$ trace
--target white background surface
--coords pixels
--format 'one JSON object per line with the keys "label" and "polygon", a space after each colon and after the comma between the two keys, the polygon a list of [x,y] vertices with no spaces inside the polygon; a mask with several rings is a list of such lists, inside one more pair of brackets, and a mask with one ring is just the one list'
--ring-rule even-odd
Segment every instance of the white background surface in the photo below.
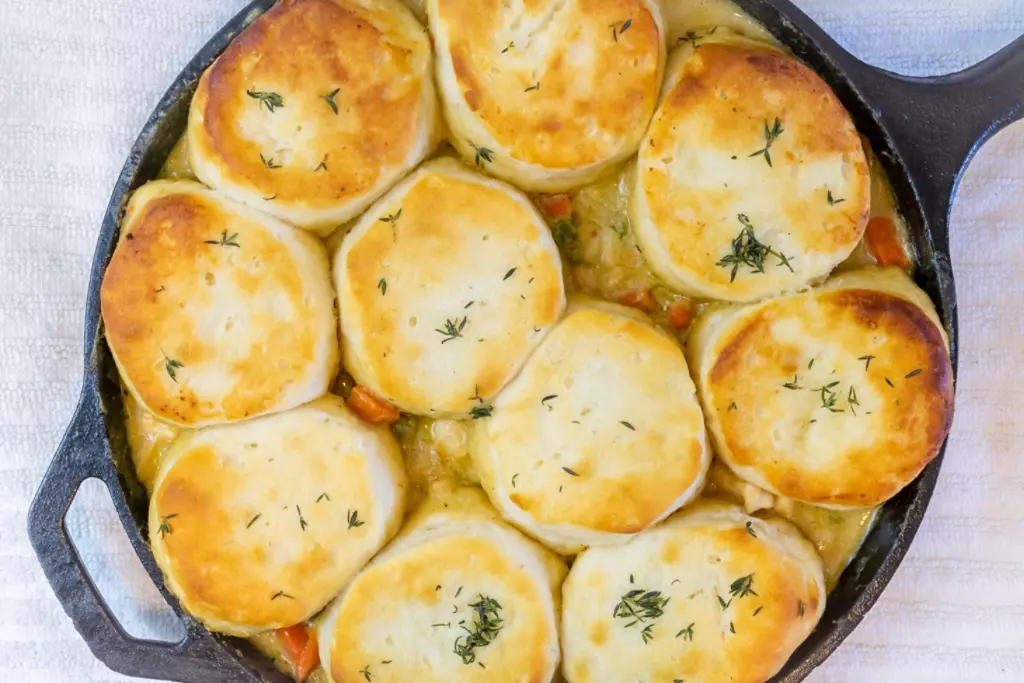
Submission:
{"label": "white background surface", "polygon": [[[37,565],[24,529],[27,505],[73,410],[80,387],[83,306],[96,235],[110,191],[133,140],[159,97],[191,56],[243,4],[243,0],[150,2],[134,0],[0,0],[0,519],[0,680],[21,683],[94,683],[125,680],[95,661],[57,604]],[[1024,681],[1024,387],[1024,283],[1024,124],[1017,124],[986,145],[967,172],[954,212],[951,250],[960,295],[961,359],[957,416],[936,494],[917,540],[892,583],[862,625],[810,680],[816,683],[978,683]],[[872,63],[915,76],[946,72],[974,63],[1024,32],[1024,0],[797,0],[799,4],[852,52]],[[173,624],[158,615],[160,600],[135,559],[98,485],[79,498],[71,521],[79,543],[113,605],[132,632],[152,636],[173,634]]]}

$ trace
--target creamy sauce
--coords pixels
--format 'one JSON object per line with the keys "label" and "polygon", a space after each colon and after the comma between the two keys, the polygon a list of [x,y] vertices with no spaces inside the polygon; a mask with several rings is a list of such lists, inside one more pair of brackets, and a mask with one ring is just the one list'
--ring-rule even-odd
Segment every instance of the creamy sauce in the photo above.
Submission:
{"label": "creamy sauce", "polygon": [[[582,292],[620,303],[639,296],[641,305],[656,323],[683,342],[689,328],[670,323],[669,310],[682,303],[696,316],[706,303],[690,300],[661,283],[648,268],[634,240],[626,210],[635,167],[629,163],[600,181],[571,193],[573,234],[559,242],[565,266],[567,290]],[[703,496],[729,498],[744,506],[748,512],[775,512],[796,525],[817,548],[823,560],[830,592],[875,522],[878,509],[839,511],[819,508],[772,495],[739,479],[716,459]],[[403,415],[393,429],[402,449],[411,486],[410,509],[437,487],[479,483],[468,453],[471,423]],[[728,0],[669,0],[663,4],[670,50],[683,40],[692,40],[722,29],[777,45],[773,37]],[[124,391],[125,423],[133,461],[141,482],[150,490],[162,456],[181,430],[158,421],[129,394]],[[865,140],[872,174],[872,216],[891,217],[899,227],[906,252],[912,254],[905,223],[898,213],[889,181]],[[187,138],[183,135],[172,149],[158,178],[196,180],[188,159]],[[249,638],[283,673],[292,671],[277,633],[269,632]],[[838,269],[850,269],[875,262],[862,243]],[[344,370],[331,388],[337,395],[348,396],[354,381]],[[422,20],[426,19],[421,0],[402,0]],[[313,683],[330,683],[325,672],[318,668],[307,680]],[[345,231],[345,225],[327,239],[328,248],[336,247]]]}

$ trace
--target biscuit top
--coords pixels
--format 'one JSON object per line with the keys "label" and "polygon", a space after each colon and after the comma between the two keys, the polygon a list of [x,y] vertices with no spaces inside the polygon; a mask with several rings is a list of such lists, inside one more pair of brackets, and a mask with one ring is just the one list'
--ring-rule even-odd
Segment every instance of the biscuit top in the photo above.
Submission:
{"label": "biscuit top", "polygon": [[535,0],[511,4],[496,0],[469,3],[462,0],[431,0],[427,6],[440,57],[439,72],[447,97],[457,95],[459,115],[473,117],[471,142],[478,147],[501,148],[517,161],[546,168],[584,167],[633,152],[654,110],[664,62],[664,40],[658,8],[643,0],[598,0],[594,2]]}
{"label": "biscuit top", "polygon": [[743,479],[783,496],[814,504],[841,507],[866,507],[881,504],[907,485],[936,454],[952,423],[953,381],[948,345],[930,302],[902,270],[874,268],[837,276],[820,289],[750,307],[726,308],[699,320],[691,336],[691,353],[708,421],[720,455]]}
{"label": "biscuit top", "polygon": [[[793,289],[830,272],[858,244],[866,224],[870,195],[870,178],[866,157],[851,118],[825,82],[802,63],[765,45],[734,38],[727,42],[702,42],[696,49],[686,44],[671,59],[664,98],[640,148],[639,171],[631,208],[636,235],[654,271],[685,293],[706,298],[746,301]],[[752,248],[765,247],[758,256]]]}
{"label": "biscuit top", "polygon": [[131,199],[122,226],[123,237],[107,267],[100,293],[106,337],[127,387],[156,417],[185,427],[235,421],[265,413],[287,409],[323,394],[337,369],[338,355],[334,305],[325,250],[316,238],[231,201],[197,183],[186,181],[156,181],[143,186]]}
{"label": "biscuit top", "polygon": [[202,181],[225,190],[238,199],[298,225],[337,224],[352,217],[427,152],[425,143],[433,132],[435,104],[431,71],[431,48],[425,32],[408,10],[395,0],[356,2],[350,0],[281,0],[240,34],[202,77],[190,111],[189,127],[191,163]]}

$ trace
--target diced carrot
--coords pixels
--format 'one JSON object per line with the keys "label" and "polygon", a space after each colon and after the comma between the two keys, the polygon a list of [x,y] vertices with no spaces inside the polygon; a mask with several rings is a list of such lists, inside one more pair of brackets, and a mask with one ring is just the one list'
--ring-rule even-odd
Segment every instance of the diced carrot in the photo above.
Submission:
{"label": "diced carrot", "polygon": [[302,683],[319,664],[319,655],[316,633],[303,624],[298,624],[293,626],[276,630],[288,659],[292,665],[293,675],[298,683]]}
{"label": "diced carrot", "polygon": [[894,220],[889,217],[875,217],[870,219],[866,229],[865,240],[868,250],[879,264],[897,266],[904,269],[908,268],[910,263],[900,239],[898,228]]}
{"label": "diced carrot", "polygon": [[693,319],[693,313],[688,302],[684,300],[680,300],[675,302],[668,307],[668,317],[670,325],[677,330],[682,330],[689,326]]}
{"label": "diced carrot", "polygon": [[568,194],[550,194],[548,195],[538,195],[538,202],[543,212],[552,220],[561,220],[570,218],[572,211],[572,201]]}
{"label": "diced carrot", "polygon": [[400,417],[400,412],[388,402],[377,397],[362,385],[356,385],[347,399],[347,404],[349,408],[365,421],[372,423],[383,423],[392,424],[398,421]]}
{"label": "diced carrot", "polygon": [[645,289],[641,290],[632,290],[627,292],[620,297],[620,303],[627,306],[632,307],[648,312],[652,310],[654,305],[654,301],[650,289]]}

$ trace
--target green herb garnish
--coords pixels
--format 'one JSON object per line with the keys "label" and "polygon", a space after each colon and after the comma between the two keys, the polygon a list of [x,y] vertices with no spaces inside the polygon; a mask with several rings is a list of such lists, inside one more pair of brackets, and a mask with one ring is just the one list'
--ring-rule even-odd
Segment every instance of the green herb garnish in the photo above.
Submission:
{"label": "green herb garnish", "polygon": [[233,247],[240,248],[240,245],[234,240],[239,236],[237,232],[228,235],[226,230],[223,230],[220,240],[207,240],[203,243],[217,246],[228,247]]}
{"label": "green herb garnish", "polygon": [[[613,610],[613,617],[625,619],[629,621],[624,628],[629,628],[635,625],[658,619],[664,614],[664,608],[671,598],[663,598],[660,591],[649,591],[642,589],[633,589],[624,594]],[[650,626],[642,630],[642,639],[647,643],[651,637]],[[643,632],[647,632],[646,637]]]}
{"label": "green herb garnish", "polygon": [[619,37],[631,27],[632,21],[630,17],[628,20],[614,22],[608,26],[612,29],[613,38],[617,43]]}
{"label": "green herb garnish", "polygon": [[830,206],[834,206],[841,203],[845,202],[845,199],[836,199],[834,198],[831,190],[828,190],[827,195],[827,200]]}
{"label": "green herb garnish", "polygon": [[365,524],[363,520],[358,519],[358,510],[348,510],[347,515],[347,519],[348,529],[357,528]]}
{"label": "green herb garnish", "polygon": [[250,519],[246,526],[247,530],[249,528],[262,516],[260,512]]}
{"label": "green herb garnish", "polygon": [[471,143],[475,151],[475,165],[478,167],[482,167],[483,161],[488,163],[493,162],[493,151],[485,147],[477,147]]}
{"label": "green herb garnish", "polygon": [[683,637],[683,640],[693,642],[693,635],[694,623],[690,623],[687,627],[677,632],[675,638]]}
{"label": "green herb garnish", "polygon": [[158,530],[158,535],[162,538],[166,535],[173,533],[173,529],[169,522],[172,519],[178,516],[177,512],[169,515],[161,517],[161,521]]}
{"label": "green herb garnish", "polygon": [[269,112],[273,113],[276,108],[280,107],[284,107],[283,100],[279,94],[272,92],[268,92],[248,90],[245,93],[252,98],[259,100],[262,104],[266,106]]}
{"label": "green herb garnish", "polygon": [[334,100],[335,96],[337,95],[341,88],[336,88],[326,95],[321,96],[322,100],[323,98],[336,116],[340,112]]}
{"label": "green herb garnish", "polygon": [[758,596],[752,587],[754,575],[753,573],[737,579],[730,585],[730,594],[735,598],[742,598],[751,595]]}
{"label": "green herb garnish", "polygon": [[445,336],[445,338],[441,343],[443,344],[457,338],[462,337],[462,331],[465,327],[467,322],[467,317],[464,317],[460,322],[457,317],[455,320],[447,319],[445,323],[444,329],[435,329],[435,331]]}
{"label": "green herb garnish", "polygon": [[620,421],[620,425],[621,424],[632,431],[636,431],[635,427],[629,422],[627,421]]}
{"label": "green herb garnish", "polygon": [[454,653],[458,655],[466,665],[474,663],[476,659],[476,650],[485,647],[493,642],[499,635],[504,625],[501,614],[502,606],[491,597],[479,593],[477,602],[468,605],[474,610],[473,629],[461,625],[468,635],[457,638],[454,645]]}
{"label": "green herb garnish", "polygon": [[281,168],[281,165],[275,162],[275,161],[272,157],[268,159],[260,152],[260,159],[264,166],[269,169],[277,169]]}
{"label": "green herb garnish", "polygon": [[380,291],[382,296],[386,295],[387,288],[387,284],[386,279],[383,277],[378,280],[377,287]]}
{"label": "green herb garnish", "polygon": [[765,146],[761,149],[756,151],[748,156],[748,158],[763,155],[769,167],[773,166],[770,153],[771,146],[785,130],[781,125],[780,119],[776,117],[773,125],[770,129],[766,118],[764,121],[764,126]]}
{"label": "green herb garnish", "polygon": [[753,226],[745,214],[738,214],[737,217],[743,226],[739,234],[731,243],[732,253],[721,258],[716,264],[719,268],[732,266],[730,282],[735,280],[740,265],[745,265],[751,268],[751,273],[765,273],[765,260],[770,254],[779,259],[778,266],[786,266],[793,273],[793,269],[788,258],[759,241],[754,232]]}
{"label": "green herb garnish", "polygon": [[477,406],[471,409],[470,414],[474,420],[475,420],[492,416],[493,406]]}

